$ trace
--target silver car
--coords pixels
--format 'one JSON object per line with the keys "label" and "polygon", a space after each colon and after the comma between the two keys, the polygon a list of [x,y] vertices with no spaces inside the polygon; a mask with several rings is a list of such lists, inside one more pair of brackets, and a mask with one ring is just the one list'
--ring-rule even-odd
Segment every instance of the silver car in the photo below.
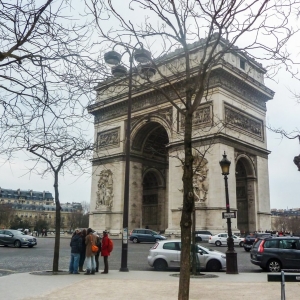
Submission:
{"label": "silver car", "polygon": [[18,230],[8,229],[2,229],[4,230],[0,230],[0,245],[8,246],[10,245],[19,248],[23,246],[27,246],[30,248],[38,244],[36,238],[32,237],[33,236],[26,235],[22,232]]}
{"label": "silver car", "polygon": [[[157,271],[163,271],[169,268],[180,268],[181,244],[181,239],[176,240],[172,240],[160,241],[155,244],[149,251],[148,260],[148,264],[152,267]],[[200,263],[200,269],[203,269],[207,271],[211,271],[215,272],[226,269],[226,257],[224,253],[211,249],[201,246],[197,243],[196,248],[198,259]]]}

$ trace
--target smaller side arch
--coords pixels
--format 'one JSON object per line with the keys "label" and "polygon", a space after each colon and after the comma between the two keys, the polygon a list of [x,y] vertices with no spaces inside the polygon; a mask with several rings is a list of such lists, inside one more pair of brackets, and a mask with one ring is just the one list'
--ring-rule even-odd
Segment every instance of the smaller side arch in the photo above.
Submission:
{"label": "smaller side arch", "polygon": [[240,162],[242,163],[244,167],[246,172],[245,177],[250,178],[256,179],[257,177],[256,173],[256,168],[253,161],[252,160],[247,154],[240,154],[236,157],[235,161],[236,173],[237,177],[239,177],[239,175],[237,172],[238,162]]}

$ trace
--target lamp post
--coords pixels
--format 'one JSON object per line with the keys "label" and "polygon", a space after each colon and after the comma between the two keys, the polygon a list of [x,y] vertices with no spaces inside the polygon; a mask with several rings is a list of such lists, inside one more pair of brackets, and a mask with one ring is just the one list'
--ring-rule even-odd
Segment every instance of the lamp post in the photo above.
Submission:
{"label": "lamp post", "polygon": [[150,63],[151,59],[151,52],[142,48],[138,49],[136,46],[132,49],[123,44],[116,44],[124,47],[125,51],[122,55],[113,50],[106,53],[105,52],[104,59],[107,64],[112,66],[111,71],[113,76],[118,78],[127,76],[127,69],[124,65],[120,65],[123,54],[127,53],[129,57],[128,91],[127,126],[125,136],[125,176],[124,187],[123,210],[123,222],[122,241],[121,264],[120,271],[127,272],[129,271],[127,266],[128,250],[128,231],[129,197],[130,162],[130,151],[131,121],[132,99],[132,77],[133,59],[139,63],[137,70],[137,72],[142,78],[146,79],[151,77],[157,72]]}
{"label": "lamp post", "polygon": [[293,161],[298,168],[298,171],[300,171],[300,155],[296,156],[295,156]]}
{"label": "lamp post", "polygon": [[[238,274],[237,259],[237,254],[234,249],[234,243],[232,235],[231,224],[231,218],[227,218],[227,228],[228,234],[227,245],[228,247],[226,253],[226,274]],[[228,160],[225,152],[224,150],[223,159],[219,162],[222,170],[222,174],[224,177],[225,184],[226,206],[226,213],[230,213],[229,195],[228,190],[228,179],[227,175],[229,175],[229,171],[231,162]]]}

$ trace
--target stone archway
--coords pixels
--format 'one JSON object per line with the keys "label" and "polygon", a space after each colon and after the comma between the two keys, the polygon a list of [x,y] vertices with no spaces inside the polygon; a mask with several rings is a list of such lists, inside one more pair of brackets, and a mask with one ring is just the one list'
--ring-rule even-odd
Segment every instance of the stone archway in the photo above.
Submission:
{"label": "stone archway", "polygon": [[241,233],[246,233],[253,232],[257,230],[257,217],[256,208],[255,193],[256,179],[254,166],[250,158],[246,155],[242,155],[237,159],[235,173],[236,171],[236,189],[237,211],[237,227]]}
{"label": "stone archway", "polygon": [[141,180],[142,180],[142,190],[139,198],[141,202],[138,206],[142,210],[140,211],[141,219],[140,226],[144,227],[148,227],[154,230],[163,231],[167,228],[167,206],[168,193],[166,184],[168,175],[168,170],[169,166],[168,161],[168,151],[166,147],[169,143],[169,137],[165,128],[159,123],[155,121],[151,121],[145,123],[136,130],[132,143],[132,147],[131,154],[141,163],[143,172]]}

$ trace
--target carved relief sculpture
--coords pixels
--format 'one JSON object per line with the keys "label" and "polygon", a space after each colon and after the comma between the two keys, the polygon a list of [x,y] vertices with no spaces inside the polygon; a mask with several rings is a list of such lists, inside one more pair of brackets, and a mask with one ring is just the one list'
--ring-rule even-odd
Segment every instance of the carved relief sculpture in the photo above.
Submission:
{"label": "carved relief sculpture", "polygon": [[98,209],[102,206],[105,206],[111,209],[113,205],[113,178],[112,176],[113,174],[111,170],[103,170],[98,176],[100,177],[98,183],[98,189],[96,193],[97,194],[96,209]]}
{"label": "carved relief sculpture", "polygon": [[250,135],[260,139],[263,139],[263,121],[258,119],[253,118],[255,117],[250,117],[240,111],[236,109],[228,108],[230,107],[225,106],[225,121],[228,125],[232,125],[233,127],[241,130],[246,134],[250,134]]}
{"label": "carved relief sculpture", "polygon": [[208,160],[198,155],[194,155],[193,170],[194,170],[193,183],[195,202],[204,202],[207,200],[207,196],[209,188],[208,180],[207,177],[209,169],[207,168]]}
{"label": "carved relief sculpture", "polygon": [[110,148],[117,147],[119,146],[120,136],[120,129],[118,128],[114,128],[116,129],[113,129],[101,132],[98,133],[97,140],[98,149],[105,148]]}
{"label": "carved relief sculpture", "polygon": [[[204,158],[197,154],[195,156],[194,154],[193,171],[194,172],[193,179],[193,180],[194,202],[204,202],[207,200],[207,196],[209,188],[208,179],[207,180],[208,172],[209,170],[207,166],[208,162],[207,159]],[[181,192],[183,192],[183,189],[180,189]]]}
{"label": "carved relief sculpture", "polygon": [[[212,120],[211,114],[212,110],[212,106],[210,105],[205,105],[205,107],[200,106],[194,113],[192,123],[193,121],[193,127],[202,126],[207,126],[211,124]],[[180,122],[181,124],[181,128],[184,128],[185,124],[185,117],[182,113]]]}

